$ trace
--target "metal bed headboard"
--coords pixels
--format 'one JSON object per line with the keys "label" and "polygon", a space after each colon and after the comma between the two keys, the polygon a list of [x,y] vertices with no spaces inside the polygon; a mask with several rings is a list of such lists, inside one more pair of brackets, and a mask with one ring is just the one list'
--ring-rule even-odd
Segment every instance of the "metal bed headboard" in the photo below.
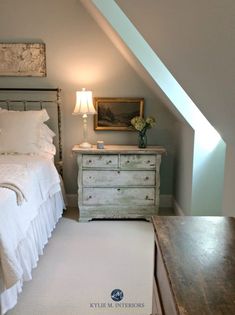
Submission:
{"label": "metal bed headboard", "polygon": [[[51,127],[55,132],[57,136],[56,144],[57,152],[56,159],[55,163],[61,175],[63,172],[62,151],[61,123],[61,89],[57,88],[0,88],[0,106],[8,110],[14,110],[18,109],[26,111],[35,109],[42,109],[44,108],[48,110],[47,106],[55,104],[57,113],[56,122],[56,126]],[[48,93],[53,92],[53,95],[43,95],[42,92]],[[4,99],[1,97],[5,95]],[[47,98],[44,97],[47,96]]]}

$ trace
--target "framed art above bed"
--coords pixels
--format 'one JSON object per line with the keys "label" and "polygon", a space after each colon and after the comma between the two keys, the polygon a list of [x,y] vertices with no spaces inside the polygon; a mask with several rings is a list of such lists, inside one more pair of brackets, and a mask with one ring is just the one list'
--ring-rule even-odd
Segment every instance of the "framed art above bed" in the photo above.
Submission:
{"label": "framed art above bed", "polygon": [[45,43],[0,43],[0,76],[27,76],[32,77],[30,76],[46,77],[46,62]]}

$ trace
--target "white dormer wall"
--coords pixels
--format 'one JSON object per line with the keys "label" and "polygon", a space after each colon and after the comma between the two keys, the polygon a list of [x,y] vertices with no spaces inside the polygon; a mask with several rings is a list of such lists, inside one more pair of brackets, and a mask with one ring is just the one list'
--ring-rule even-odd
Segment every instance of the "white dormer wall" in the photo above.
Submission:
{"label": "white dormer wall", "polygon": [[[146,1],[136,0],[115,0],[131,20],[163,62],[174,75],[203,113],[219,132],[227,145],[225,169],[223,209],[224,215],[235,215],[234,200],[235,154],[235,125],[234,121],[235,113],[235,90],[234,86],[235,78],[235,20],[234,16],[235,4],[233,0],[220,1],[220,0],[209,1],[177,0],[150,0]],[[185,161],[190,144],[184,139],[189,137],[188,128],[181,125],[182,137],[178,147],[178,158],[180,169],[183,161],[188,165],[187,161]],[[183,176],[182,180],[176,184],[176,199],[184,205],[188,205],[184,198],[184,187],[187,187],[187,177]]]}
{"label": "white dormer wall", "polygon": [[[197,215],[221,215],[222,203],[224,169],[225,149],[225,144],[214,129],[189,96],[146,41],[130,20],[115,2],[111,0],[107,2],[103,0],[92,0],[90,1],[82,1],[88,9],[96,18],[98,14],[94,14],[95,10],[93,8],[95,6],[104,18],[114,30],[150,76],[160,88],[167,97],[171,103],[172,107],[175,107],[185,121],[193,128],[194,132],[192,170],[192,193],[190,203],[190,214]],[[217,169],[216,173],[210,165],[215,165]],[[211,163],[207,164],[210,159]],[[106,26],[102,23],[102,27]]]}
{"label": "white dormer wall", "polygon": [[191,0],[149,0],[145,1],[139,0],[115,0],[119,5],[159,57],[197,105],[200,110],[217,129],[227,143],[235,144],[235,126],[234,122],[235,112],[235,90],[234,86],[235,76],[235,63],[234,59],[235,51],[235,2],[232,0],[195,1]]}

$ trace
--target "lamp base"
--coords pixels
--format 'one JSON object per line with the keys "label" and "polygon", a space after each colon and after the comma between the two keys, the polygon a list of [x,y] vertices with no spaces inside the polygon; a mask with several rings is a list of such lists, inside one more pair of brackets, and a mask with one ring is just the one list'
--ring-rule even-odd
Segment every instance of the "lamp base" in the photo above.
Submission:
{"label": "lamp base", "polygon": [[80,144],[79,147],[82,148],[87,149],[92,148],[92,145],[91,144],[87,142],[84,142]]}

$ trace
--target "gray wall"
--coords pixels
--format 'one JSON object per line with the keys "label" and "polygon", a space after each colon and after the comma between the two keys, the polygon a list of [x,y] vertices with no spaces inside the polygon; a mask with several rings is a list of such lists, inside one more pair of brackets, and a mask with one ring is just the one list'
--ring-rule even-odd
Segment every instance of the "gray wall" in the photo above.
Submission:
{"label": "gray wall", "polygon": [[185,123],[179,124],[178,122],[177,127],[179,131],[178,136],[176,156],[176,163],[177,167],[175,167],[175,189],[174,194],[176,202],[176,209],[177,207],[187,215],[191,215],[192,199],[192,190],[193,170],[193,166],[192,162],[193,158],[194,136],[194,132],[192,128]]}
{"label": "gray wall", "polygon": [[[175,127],[176,119],[167,109],[162,102],[143,81],[126,61],[86,11],[79,1],[73,0],[43,0],[39,1],[21,0],[1,0],[0,5],[0,42],[44,42],[46,46],[47,70],[47,78],[28,78],[0,77],[0,87],[62,87],[63,113],[63,135],[65,182],[67,193],[71,194],[76,193],[76,159],[71,153],[72,146],[82,141],[82,122],[80,116],[71,116],[75,103],[75,91],[84,87],[93,90],[93,96],[134,97],[145,97],[145,114],[157,117],[157,126],[148,132],[148,144],[164,145],[169,153],[163,159],[161,174],[161,194],[173,194],[173,184],[175,148]],[[94,143],[98,140],[104,140],[106,144],[136,144],[138,134],[129,132],[94,132],[92,117],[89,121],[89,140]]]}
{"label": "gray wall", "polygon": [[196,1],[192,0],[149,0],[145,1],[139,0],[115,0],[139,30],[144,37],[160,58],[211,123],[219,131],[226,142],[231,143],[235,146],[235,126],[234,122],[235,110],[234,104],[235,94],[234,84],[235,76],[235,64],[234,60],[235,50],[235,0],[200,0]]}
{"label": "gray wall", "polygon": [[[235,96],[234,82],[235,78],[235,65],[234,61],[235,49],[235,21],[234,17],[235,5],[235,0],[211,0],[207,1],[201,0],[197,1],[191,0],[150,0],[146,1],[138,0],[115,0],[138,29],[147,41],[202,112],[205,116],[221,135],[223,139],[228,146],[225,169],[224,196],[223,210],[225,214],[235,215],[234,204],[234,185],[232,185],[235,161],[234,151],[235,147],[235,126],[234,122],[235,112],[234,102]],[[188,143],[187,148],[177,151],[185,154],[179,155],[186,167],[191,161],[191,143]],[[185,183],[178,178],[177,197],[180,204],[187,204],[184,195],[179,192],[184,190]],[[186,181],[190,181],[191,171],[189,167],[189,172],[184,171]],[[183,133],[180,141],[184,142],[187,135]],[[183,167],[179,164],[179,174]],[[185,156],[187,150],[190,154]]]}
{"label": "gray wall", "polygon": [[229,145],[227,148],[225,166],[225,170],[224,191],[223,212],[224,216],[235,216],[235,206],[234,208],[235,200],[234,188],[235,168],[235,150],[233,146]]}

